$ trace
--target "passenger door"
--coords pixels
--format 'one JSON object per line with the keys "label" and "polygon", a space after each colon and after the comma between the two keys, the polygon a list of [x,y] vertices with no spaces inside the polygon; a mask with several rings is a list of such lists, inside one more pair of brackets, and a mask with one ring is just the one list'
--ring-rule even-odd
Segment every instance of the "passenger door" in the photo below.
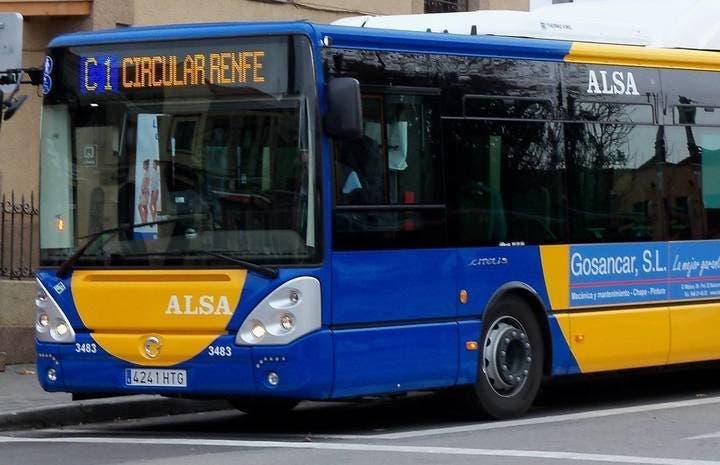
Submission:
{"label": "passenger door", "polygon": [[336,395],[353,395],[360,392],[390,392],[441,386],[454,383],[457,369],[456,280],[456,254],[447,248],[446,221],[438,131],[439,114],[437,93],[432,91],[413,92],[406,90],[399,93],[385,89],[363,95],[365,134],[362,140],[337,144],[334,157],[335,189],[335,205],[333,213],[333,232],[332,323],[335,330],[336,352]]}

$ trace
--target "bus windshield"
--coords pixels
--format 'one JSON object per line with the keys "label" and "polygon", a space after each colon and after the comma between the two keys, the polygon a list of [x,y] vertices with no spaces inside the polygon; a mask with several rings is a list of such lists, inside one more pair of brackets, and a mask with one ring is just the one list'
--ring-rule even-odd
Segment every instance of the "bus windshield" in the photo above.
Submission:
{"label": "bus windshield", "polygon": [[189,44],[143,44],[142,49],[127,44],[51,51],[53,85],[44,105],[41,168],[41,264],[59,265],[94,235],[107,229],[114,232],[94,241],[77,261],[78,266],[229,266],[222,254],[262,264],[314,263],[318,261],[316,166],[313,135],[315,93],[309,42],[296,36],[255,39],[215,40]]}

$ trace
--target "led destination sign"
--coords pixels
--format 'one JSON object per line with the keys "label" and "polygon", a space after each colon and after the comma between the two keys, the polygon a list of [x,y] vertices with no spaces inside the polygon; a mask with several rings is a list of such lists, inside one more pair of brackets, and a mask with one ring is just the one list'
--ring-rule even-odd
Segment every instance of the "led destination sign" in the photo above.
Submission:
{"label": "led destination sign", "polygon": [[287,40],[283,38],[242,44],[231,48],[224,44],[214,44],[213,49],[190,47],[182,49],[175,47],[151,47],[138,53],[137,49],[129,53],[88,53],[79,55],[78,83],[80,94],[98,96],[105,94],[122,93],[154,89],[176,89],[217,86],[261,88],[265,91],[275,90],[282,91],[287,84]]}

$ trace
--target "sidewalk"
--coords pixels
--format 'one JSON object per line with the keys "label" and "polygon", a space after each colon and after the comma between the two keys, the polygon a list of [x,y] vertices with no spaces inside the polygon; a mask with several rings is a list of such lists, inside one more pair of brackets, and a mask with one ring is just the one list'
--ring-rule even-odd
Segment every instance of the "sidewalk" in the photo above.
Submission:
{"label": "sidewalk", "polygon": [[47,393],[39,385],[34,365],[7,365],[4,372],[0,372],[0,430],[15,430],[42,427],[47,427],[146,417],[150,417],[218,410],[232,408],[224,401],[197,401],[164,398],[159,396],[130,396],[80,401],[72,401],[71,395],[66,393]]}

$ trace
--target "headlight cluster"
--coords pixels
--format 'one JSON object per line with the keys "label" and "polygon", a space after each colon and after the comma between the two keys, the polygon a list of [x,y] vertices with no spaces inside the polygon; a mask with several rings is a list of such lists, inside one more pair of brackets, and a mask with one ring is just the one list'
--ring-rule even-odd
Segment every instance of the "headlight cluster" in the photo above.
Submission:
{"label": "headlight cluster", "polygon": [[275,290],[256,306],[244,321],[236,338],[236,344],[241,345],[261,345],[286,344],[321,327],[321,298],[320,283],[317,279],[310,277],[300,277],[287,282]]}
{"label": "headlight cluster", "polygon": [[37,295],[35,301],[36,315],[35,326],[37,339],[42,342],[71,343],[75,342],[75,333],[61,309],[38,280],[38,286]]}

